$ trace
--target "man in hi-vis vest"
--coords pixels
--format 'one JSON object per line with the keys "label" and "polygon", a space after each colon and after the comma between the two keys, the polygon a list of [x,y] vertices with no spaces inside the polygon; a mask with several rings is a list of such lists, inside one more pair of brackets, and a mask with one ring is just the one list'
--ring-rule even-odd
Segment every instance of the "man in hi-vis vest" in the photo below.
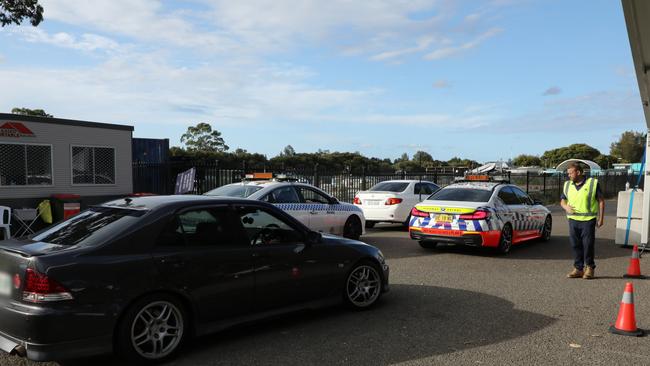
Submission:
{"label": "man in hi-vis vest", "polygon": [[582,166],[572,162],[567,169],[569,181],[565,182],[561,199],[561,206],[566,212],[569,224],[569,235],[574,254],[574,269],[566,276],[570,278],[579,278],[590,279],[594,278],[595,263],[594,258],[595,231],[596,227],[602,227],[604,218],[604,198],[597,179],[584,177]]}

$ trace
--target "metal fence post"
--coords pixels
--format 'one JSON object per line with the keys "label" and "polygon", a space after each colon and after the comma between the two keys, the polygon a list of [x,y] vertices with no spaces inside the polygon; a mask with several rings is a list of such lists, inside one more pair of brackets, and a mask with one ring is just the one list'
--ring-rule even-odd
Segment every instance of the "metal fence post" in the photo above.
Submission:
{"label": "metal fence post", "polygon": [[545,200],[546,198],[546,174],[542,173],[543,181],[543,196]]}
{"label": "metal fence post", "polygon": [[526,171],[526,192],[528,195],[529,191],[529,181],[530,171]]}
{"label": "metal fence post", "polygon": [[313,183],[316,187],[320,188],[320,184],[318,174],[318,168],[319,164],[317,163],[316,162],[314,166],[313,177]]}
{"label": "metal fence post", "polygon": [[362,173],[361,190],[363,191],[367,190],[366,172],[366,166],[364,165],[362,165]]}

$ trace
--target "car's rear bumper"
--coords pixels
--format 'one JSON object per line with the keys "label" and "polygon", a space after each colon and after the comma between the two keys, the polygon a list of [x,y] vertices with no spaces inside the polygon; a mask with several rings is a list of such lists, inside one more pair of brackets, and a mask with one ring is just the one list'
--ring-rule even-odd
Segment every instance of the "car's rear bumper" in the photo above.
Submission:
{"label": "car's rear bumper", "polygon": [[72,310],[69,306],[58,309],[27,305],[15,302],[11,302],[0,305],[0,350],[10,353],[18,351],[15,347],[22,346],[28,359],[36,361],[49,361],[76,358],[112,352],[112,326],[114,319],[112,315],[100,312]]}
{"label": "car's rear bumper", "polygon": [[408,214],[410,209],[403,208],[398,205],[391,205],[387,206],[368,207],[360,206],[356,206],[362,208],[366,221],[383,222],[404,222],[408,218]]}
{"label": "car's rear bumper", "polygon": [[479,232],[475,231],[450,230],[429,228],[410,227],[409,232],[411,239],[422,241],[421,240],[460,245],[491,247],[497,247],[499,242],[500,235],[500,231],[483,231]]}

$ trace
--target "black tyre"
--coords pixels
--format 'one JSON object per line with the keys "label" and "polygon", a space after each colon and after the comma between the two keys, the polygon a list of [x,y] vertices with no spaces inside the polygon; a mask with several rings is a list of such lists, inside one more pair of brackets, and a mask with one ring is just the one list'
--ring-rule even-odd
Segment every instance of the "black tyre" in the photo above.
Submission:
{"label": "black tyre", "polygon": [[358,217],[353,215],[348,218],[344,226],[343,237],[355,240],[359,240],[362,232],[361,223]]}
{"label": "black tyre", "polygon": [[189,333],[189,325],[187,313],[181,303],[173,296],[162,294],[157,294],[142,298],[128,308],[118,325],[115,341],[116,351],[122,357],[130,361],[140,363],[158,363],[172,358],[178,351]]}
{"label": "black tyre", "polygon": [[419,245],[423,248],[428,249],[432,249],[436,248],[438,243],[437,242],[421,240],[420,242],[419,240]]}
{"label": "black tyre", "polygon": [[499,243],[497,251],[502,254],[506,254],[510,251],[512,244],[513,233],[512,228],[510,224],[506,224],[501,232]]}
{"label": "black tyre", "polygon": [[552,229],[552,218],[550,215],[546,217],[544,225],[542,228],[542,234],[540,238],[542,241],[546,242],[550,241],[551,237]]}
{"label": "black tyre", "polygon": [[383,288],[383,284],[379,269],[377,265],[367,260],[363,260],[355,265],[349,272],[345,282],[343,293],[344,302],[351,308],[358,310],[364,310],[374,306],[381,296]]}
{"label": "black tyre", "polygon": [[365,228],[373,228],[375,226],[376,222],[372,221],[366,221],[365,224]]}

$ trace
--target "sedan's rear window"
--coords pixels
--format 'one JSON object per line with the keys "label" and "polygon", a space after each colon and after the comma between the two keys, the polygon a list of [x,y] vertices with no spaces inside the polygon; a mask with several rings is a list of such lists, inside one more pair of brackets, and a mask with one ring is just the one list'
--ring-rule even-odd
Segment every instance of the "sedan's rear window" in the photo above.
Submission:
{"label": "sedan's rear window", "polygon": [[205,195],[213,196],[217,196],[238,197],[245,198],[262,189],[264,187],[253,185],[226,185],[228,186],[223,186],[205,193]]}
{"label": "sedan's rear window", "polygon": [[113,236],[119,235],[123,230],[137,222],[139,217],[143,215],[147,211],[117,208],[99,207],[93,207],[61,223],[37,233],[31,240],[60,245],[83,245],[85,246],[96,245]]}
{"label": "sedan's rear window", "polygon": [[427,199],[432,200],[459,201],[470,202],[488,202],[493,192],[489,190],[480,189],[462,188],[443,188],[432,195]]}
{"label": "sedan's rear window", "polygon": [[407,182],[381,182],[372,187],[369,191],[393,192],[402,192],[408,187],[409,183]]}

